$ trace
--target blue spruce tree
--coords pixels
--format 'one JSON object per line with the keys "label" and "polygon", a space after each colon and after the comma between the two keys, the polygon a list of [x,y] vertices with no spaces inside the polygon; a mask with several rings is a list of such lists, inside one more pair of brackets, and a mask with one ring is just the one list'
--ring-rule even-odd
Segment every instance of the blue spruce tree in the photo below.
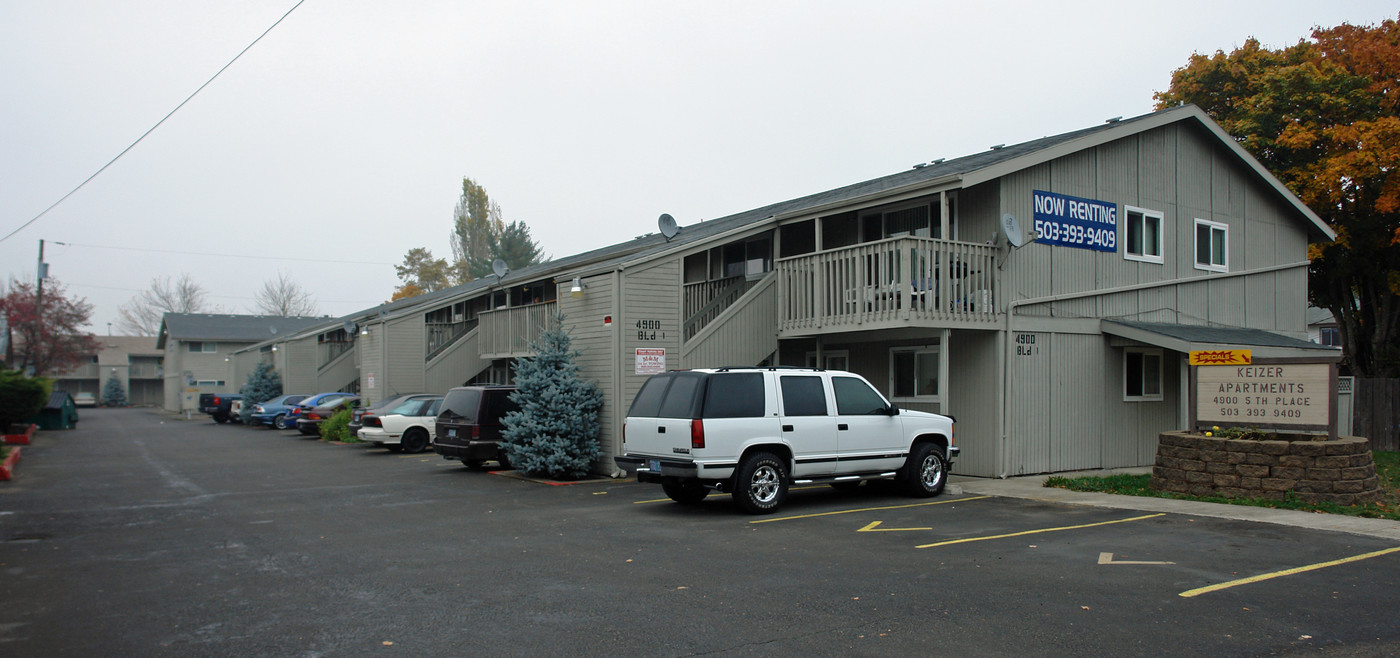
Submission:
{"label": "blue spruce tree", "polygon": [[105,381],[102,397],[102,404],[111,407],[119,407],[126,406],[128,402],[127,397],[120,382],[114,373]]}
{"label": "blue spruce tree", "polygon": [[279,375],[269,363],[259,363],[249,375],[245,383],[239,390],[243,397],[242,414],[244,423],[248,422],[256,405],[282,395],[282,383]]}
{"label": "blue spruce tree", "polygon": [[520,411],[507,414],[503,419],[502,449],[512,465],[529,475],[563,480],[578,479],[586,475],[601,452],[599,415],[602,405],[602,396],[595,383],[581,378],[575,360],[579,352],[570,349],[570,338],[563,328],[564,315],[558,314],[554,328],[544,330],[530,346],[537,356],[518,361],[515,367],[516,391],[510,396],[520,407]]}

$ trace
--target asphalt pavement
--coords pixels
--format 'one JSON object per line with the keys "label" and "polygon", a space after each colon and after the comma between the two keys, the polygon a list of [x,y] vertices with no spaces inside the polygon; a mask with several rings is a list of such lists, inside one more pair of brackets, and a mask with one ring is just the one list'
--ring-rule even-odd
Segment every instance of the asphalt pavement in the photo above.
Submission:
{"label": "asphalt pavement", "polygon": [[798,487],[777,515],[745,516],[722,494],[690,507],[668,501],[658,486],[617,479],[558,486],[474,470],[429,454],[404,455],[365,445],[330,445],[300,435],[131,410],[84,410],[79,430],[39,433],[11,482],[0,483],[0,656],[725,655],[1161,655],[1394,655],[1400,648],[1396,583],[1400,554],[1391,523],[1324,517],[1362,531],[1256,518],[1237,517],[1277,511],[1077,493],[1041,487],[1037,477],[996,480],[956,477],[945,496],[909,499],[890,487]]}

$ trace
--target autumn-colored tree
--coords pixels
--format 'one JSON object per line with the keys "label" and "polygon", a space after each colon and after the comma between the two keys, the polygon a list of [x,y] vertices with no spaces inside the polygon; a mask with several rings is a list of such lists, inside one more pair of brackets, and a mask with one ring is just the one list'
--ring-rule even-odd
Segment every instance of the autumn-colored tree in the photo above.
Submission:
{"label": "autumn-colored tree", "polygon": [[411,249],[405,254],[403,265],[395,265],[396,274],[403,282],[401,290],[410,286],[419,291],[414,295],[438,290],[448,287],[452,268],[445,259],[434,258],[430,250],[421,247]]}
{"label": "autumn-colored tree", "polygon": [[1277,50],[1268,49],[1252,38],[1231,53],[1194,54],[1186,66],[1174,72],[1170,89],[1156,94],[1159,109],[1192,102],[1206,111],[1335,230],[1337,241],[1310,245],[1310,298],[1315,305],[1329,309],[1337,320],[1348,364],[1359,377],[1400,377],[1400,25],[1389,19],[1376,26],[1343,26],[1315,29],[1310,38]]}
{"label": "autumn-colored tree", "polygon": [[14,339],[12,366],[21,371],[33,366],[35,376],[66,372],[79,365],[83,358],[97,353],[101,345],[90,335],[81,333],[81,329],[90,319],[93,307],[83,299],[71,299],[67,297],[62,285],[53,279],[46,279],[43,294],[42,313],[35,313],[39,308],[36,285],[32,283],[11,280],[7,293],[0,299],[0,312],[5,314]]}
{"label": "autumn-colored tree", "polygon": [[420,295],[426,292],[415,285],[411,283],[406,283],[396,289],[389,301],[396,301]]}

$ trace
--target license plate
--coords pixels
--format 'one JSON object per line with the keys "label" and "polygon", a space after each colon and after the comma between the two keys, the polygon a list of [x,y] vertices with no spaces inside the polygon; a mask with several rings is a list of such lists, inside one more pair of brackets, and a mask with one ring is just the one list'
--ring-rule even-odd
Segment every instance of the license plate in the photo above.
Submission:
{"label": "license plate", "polygon": [[648,460],[648,467],[651,472],[656,473],[661,473],[661,468],[659,460],[651,459],[653,460]]}
{"label": "license plate", "polygon": [[447,436],[451,438],[455,438],[457,434],[456,433],[456,429],[449,429],[447,433]]}

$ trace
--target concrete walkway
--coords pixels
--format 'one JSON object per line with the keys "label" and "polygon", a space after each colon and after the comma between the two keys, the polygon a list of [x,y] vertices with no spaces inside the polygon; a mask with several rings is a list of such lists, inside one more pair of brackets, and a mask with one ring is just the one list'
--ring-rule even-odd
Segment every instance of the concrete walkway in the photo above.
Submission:
{"label": "concrete walkway", "polygon": [[[1400,522],[1384,519],[1375,519],[1291,510],[1157,498],[1074,491],[1058,488],[1047,488],[1042,485],[1049,476],[1040,475],[1000,479],[952,475],[949,481],[949,492],[1017,498],[1049,502],[1151,512],[1158,512],[1269,523],[1320,530],[1348,533],[1400,541]],[[1066,478],[1149,473],[1150,468],[1100,470],[1055,474]]]}

